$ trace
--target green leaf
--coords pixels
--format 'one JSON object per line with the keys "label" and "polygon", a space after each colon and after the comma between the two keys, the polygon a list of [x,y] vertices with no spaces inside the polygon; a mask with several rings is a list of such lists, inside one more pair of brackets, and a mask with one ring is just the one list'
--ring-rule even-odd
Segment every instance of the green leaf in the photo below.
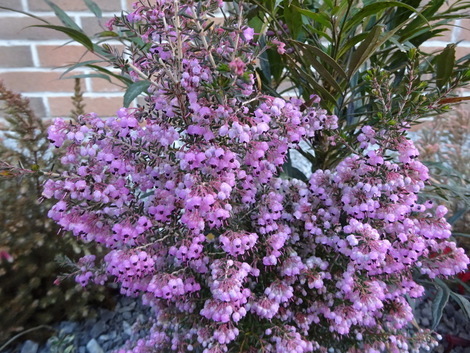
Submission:
{"label": "green leaf", "polygon": [[[409,10],[402,7],[401,7],[397,9],[397,10],[393,15],[393,16],[391,24],[393,28],[394,27],[399,24],[408,21],[413,14],[414,13]],[[422,0],[404,0],[406,1],[401,1],[411,6],[415,9],[419,8],[419,6]]]}
{"label": "green leaf", "polygon": [[73,29],[79,32],[82,32],[82,30],[69,15],[58,6],[49,0],[44,0],[52,9],[56,15],[65,26],[69,28]]}
{"label": "green leaf", "polygon": [[98,71],[103,73],[106,75],[113,77],[119,80],[128,86],[132,84],[133,82],[131,79],[122,75],[117,74],[103,67],[97,65],[91,64],[87,64],[86,67],[94,69],[96,71]]}
{"label": "green leaf", "polygon": [[[470,293],[470,286],[457,277],[455,277],[455,282],[459,284],[461,286],[469,293]],[[470,321],[470,316],[469,319]]]}
{"label": "green leaf", "polygon": [[452,76],[455,62],[455,44],[449,44],[436,58],[436,84],[438,88],[444,87],[450,80]]}
{"label": "green leaf", "polygon": [[461,237],[470,238],[470,234],[457,232],[453,232],[452,235],[455,236]]}
{"label": "green leaf", "polygon": [[137,81],[130,85],[129,86],[125,93],[124,98],[124,105],[125,107],[129,107],[130,103],[142,93],[147,91],[147,90],[151,83],[150,81]]}
{"label": "green leaf", "polygon": [[311,56],[308,62],[318,73],[321,77],[324,82],[329,84],[331,86],[336,90],[336,92],[340,93],[343,91],[342,87],[338,84],[337,79],[333,77],[329,70],[319,62],[319,61],[312,57]]}
{"label": "green leaf", "polygon": [[289,151],[287,160],[282,167],[283,171],[288,177],[293,178],[307,182],[308,178],[297,168],[293,166],[292,161],[290,155],[290,151]]}
{"label": "green leaf", "polygon": [[[103,48],[105,44],[104,43],[102,48],[100,45],[93,43],[92,42],[93,47],[92,50],[93,48],[92,52],[102,56],[102,57],[109,58],[114,56],[111,54]],[[110,62],[110,60],[107,61]]]}
{"label": "green leaf", "polygon": [[86,5],[93,14],[98,18],[102,18],[102,12],[100,8],[94,1],[90,0],[84,0],[84,1]]}
{"label": "green leaf", "polygon": [[47,24],[51,24],[48,21],[40,17],[34,15],[27,12],[22,11],[20,10],[16,10],[8,7],[0,6],[0,9],[8,11],[10,11],[23,14],[35,19],[36,19]]}
{"label": "green leaf", "polygon": [[407,9],[417,14],[424,19],[425,22],[428,22],[426,18],[422,15],[413,7],[402,2],[394,1],[377,1],[365,6],[359,11],[350,19],[345,23],[344,31],[347,32],[352,29],[364,20],[370,16],[379,15],[381,11],[391,8],[402,7]]}
{"label": "green leaf", "polygon": [[307,92],[304,93],[308,96],[314,92],[318,94],[324,102],[329,102],[333,106],[335,106],[337,102],[335,97],[329,92],[314,78],[312,74],[304,70],[297,67],[293,60],[290,65],[290,69],[293,72],[297,72],[296,76],[304,81],[299,83],[305,86]]}
{"label": "green leaf", "polygon": [[104,37],[119,37],[119,34],[115,33],[117,32],[111,31],[104,31],[97,33],[96,36],[101,38]]}
{"label": "green leaf", "polygon": [[367,37],[369,33],[365,32],[357,35],[352,38],[348,39],[344,46],[340,48],[337,55],[337,59],[341,58],[341,57],[357,44],[362,41]]}
{"label": "green leaf", "polygon": [[450,294],[450,290],[446,284],[440,279],[435,279],[434,281],[437,286],[437,292],[435,297],[432,303],[432,311],[433,321],[431,329],[434,330],[436,329],[442,317],[443,311],[449,299]]}
{"label": "green leaf", "polygon": [[143,194],[139,197],[139,199],[143,199],[148,197],[154,195],[155,191],[156,190],[153,190],[149,191]]}
{"label": "green leaf", "polygon": [[322,24],[323,26],[331,29],[332,27],[328,17],[324,14],[315,12],[292,5],[292,9],[293,8],[301,14],[310,18],[316,22]]}
{"label": "green leaf", "polygon": [[454,292],[449,293],[451,294],[452,298],[456,301],[459,306],[465,313],[468,320],[470,320],[470,302],[463,296]]}
{"label": "green leaf", "polygon": [[[308,32],[310,38],[315,36],[311,35],[311,33],[313,33],[318,35],[320,39],[323,38],[326,40],[326,43],[330,43],[334,41],[333,40],[330,35],[329,35],[324,31],[317,29],[311,25],[307,23],[304,27],[306,31],[307,32]],[[321,44],[321,42],[317,42],[316,45],[320,46]]]}
{"label": "green leaf", "polygon": [[302,27],[302,15],[294,8],[299,6],[298,0],[293,0],[291,1],[287,0],[283,0],[284,10],[284,18],[287,25],[291,33],[292,38],[296,39]]}
{"label": "green leaf", "polygon": [[81,74],[69,76],[64,77],[64,79],[68,79],[83,78],[101,78],[106,80],[111,83],[111,81],[110,77],[104,74],[96,74],[93,73],[89,74]]}
{"label": "green leaf", "polygon": [[303,48],[303,52],[311,58],[315,57],[315,56],[322,60],[341,76],[345,79],[348,79],[348,77],[341,66],[330,56],[326,53],[320,49],[314,46],[296,41],[292,41],[290,42]]}
{"label": "green leaf", "polygon": [[89,61],[79,62],[69,66],[68,67],[60,76],[61,78],[68,73],[73,70],[80,67],[85,67],[90,64],[95,64],[103,61],[100,60],[87,60]]}
{"label": "green leaf", "polygon": [[348,72],[350,78],[370,56],[373,53],[379,38],[382,32],[383,27],[377,25],[372,29],[368,35],[355,51],[352,56],[349,65]]}
{"label": "green leaf", "polygon": [[254,17],[249,20],[248,25],[253,28],[255,33],[260,33],[264,23],[259,17]]}
{"label": "green leaf", "polygon": [[457,221],[468,212],[468,210],[467,208],[463,208],[454,213],[452,217],[450,217],[447,221],[449,224],[454,225],[456,221]]}
{"label": "green leaf", "polygon": [[435,25],[431,26],[428,20],[435,20],[433,17],[435,13],[439,10],[439,8],[443,6],[445,0],[432,0],[428,2],[428,3],[421,12],[418,13],[419,16],[412,21],[404,30],[404,33],[401,35],[406,38],[417,29],[422,29],[425,23],[428,29],[432,29]]}
{"label": "green leaf", "polygon": [[61,32],[67,35],[73,40],[81,44],[86,48],[92,52],[94,51],[94,46],[90,38],[80,31],[70,28],[61,26],[51,25],[33,25],[28,27],[36,27],[47,28],[52,29],[56,31]]}
{"label": "green leaf", "polygon": [[[399,26],[393,29],[386,32],[385,34],[381,35],[382,27],[378,25],[373,28],[369,35],[361,44],[353,54],[351,60],[350,65],[350,70],[352,66],[354,69],[347,72],[351,76],[358,70],[361,65],[375,53],[376,53],[378,49],[392,37],[394,36],[396,32],[402,28],[406,24],[404,23]],[[356,65],[351,65],[353,62]],[[357,55],[359,57],[354,57]]]}
{"label": "green leaf", "polygon": [[269,71],[276,85],[279,84],[279,81],[282,75],[283,69],[284,69],[284,65],[282,65],[282,62],[280,54],[274,49],[270,49],[266,51],[267,56],[267,60],[269,67]]}

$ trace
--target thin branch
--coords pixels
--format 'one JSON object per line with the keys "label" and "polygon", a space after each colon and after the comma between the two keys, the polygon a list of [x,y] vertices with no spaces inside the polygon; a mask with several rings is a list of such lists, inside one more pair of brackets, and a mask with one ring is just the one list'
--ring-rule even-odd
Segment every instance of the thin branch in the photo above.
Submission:
{"label": "thin branch", "polygon": [[41,325],[24,331],[16,335],[9,340],[3,345],[0,347],[0,351],[2,351],[10,344],[17,339],[26,334],[37,330],[45,328],[53,331],[57,331],[56,329],[51,326],[47,325]]}
{"label": "thin branch", "polygon": [[204,33],[204,31],[201,25],[199,20],[197,20],[195,21],[197,29],[200,35],[200,38],[207,53],[210,62],[213,67],[214,68],[218,67],[217,66],[211,52],[205,36]]}

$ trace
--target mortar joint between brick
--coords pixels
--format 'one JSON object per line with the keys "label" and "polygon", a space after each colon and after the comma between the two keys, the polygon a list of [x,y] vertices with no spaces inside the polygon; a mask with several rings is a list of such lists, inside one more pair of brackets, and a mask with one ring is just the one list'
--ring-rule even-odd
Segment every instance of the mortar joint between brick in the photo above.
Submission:
{"label": "mortar joint between brick", "polygon": [[29,10],[28,0],[21,0],[22,7],[25,12]]}
{"label": "mortar joint between brick", "polygon": [[74,16],[74,19],[77,24],[81,29],[82,27],[82,17],[78,15]]}
{"label": "mortar joint between brick", "polygon": [[45,111],[46,117],[50,117],[51,115],[51,111],[48,97],[45,94],[42,98],[43,103]]}
{"label": "mortar joint between brick", "polygon": [[130,10],[127,6],[127,1],[125,0],[121,0],[121,8],[126,11]]}
{"label": "mortar joint between brick", "polygon": [[454,24],[453,29],[451,37],[451,42],[455,43],[458,39],[461,31],[461,20],[459,19],[454,22]]}
{"label": "mortar joint between brick", "polygon": [[93,91],[92,82],[91,78],[85,78],[85,88],[87,92],[92,93]]}
{"label": "mortar joint between brick", "polygon": [[34,67],[41,67],[41,63],[40,62],[36,44],[32,44],[29,46],[30,48],[33,64]]}

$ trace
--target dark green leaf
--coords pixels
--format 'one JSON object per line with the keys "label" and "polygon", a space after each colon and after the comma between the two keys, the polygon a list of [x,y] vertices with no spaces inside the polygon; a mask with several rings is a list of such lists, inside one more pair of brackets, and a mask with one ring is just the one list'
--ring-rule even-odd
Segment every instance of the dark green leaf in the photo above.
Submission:
{"label": "dark green leaf", "polygon": [[435,284],[437,284],[437,292],[432,303],[432,312],[433,320],[431,328],[432,330],[436,329],[442,317],[443,311],[449,299],[450,294],[450,290],[446,284],[440,279],[435,279]]}
{"label": "dark green leaf", "polygon": [[119,34],[115,33],[117,32],[111,31],[103,31],[98,33],[97,32],[96,36],[101,37],[119,37]]}
{"label": "dark green leaf", "polygon": [[84,1],[86,5],[89,9],[97,18],[101,18],[102,16],[102,12],[100,8],[94,1],[90,0],[84,0]]}
{"label": "dark green leaf", "polygon": [[293,59],[286,55],[285,56],[288,60],[289,67],[292,73],[295,73],[295,77],[299,78],[302,81],[296,82],[296,83],[306,88],[306,92],[304,92],[307,97],[314,92],[320,95],[322,101],[329,102],[332,106],[336,105],[336,98],[329,93],[313,76],[312,74],[299,67]]}
{"label": "dark green leaf", "polygon": [[[306,30],[310,35],[310,37],[315,37],[311,35],[312,33],[317,35],[321,38],[323,38],[329,43],[333,42],[333,40],[330,35],[329,35],[324,31],[319,30],[309,24],[306,24],[304,27]],[[321,45],[320,41],[316,44]]]}
{"label": "dark green leaf", "polygon": [[352,66],[353,70],[347,71],[350,76],[354,74],[364,62],[377,52],[379,48],[391,38],[397,31],[401,29],[403,25],[397,27],[392,30],[388,31],[382,35],[380,35],[382,31],[382,26],[378,25],[374,27],[370,33],[353,54],[350,64],[355,63],[354,65],[350,65],[350,70]]}
{"label": "dark green leaf", "polygon": [[291,33],[292,38],[296,39],[302,27],[302,15],[294,8],[299,6],[298,0],[293,0],[291,1],[287,0],[283,0],[284,10],[284,15],[285,21]]}
{"label": "dark green leaf", "polygon": [[150,190],[152,191],[149,191],[141,195],[139,199],[143,199],[153,195],[155,194],[155,190]]}
{"label": "dark green leaf", "polygon": [[66,27],[53,25],[34,25],[29,27],[39,27],[52,29],[56,31],[64,33],[70,37],[70,38],[79,43],[83,45],[84,47],[93,52],[94,50],[94,46],[90,38],[83,33],[74,29]]}
{"label": "dark green leaf", "polygon": [[457,178],[465,182],[465,178],[454,169],[447,166],[442,162],[424,161],[423,162],[428,168],[437,169],[438,174],[443,174],[450,177]]}
{"label": "dark green leaf", "polygon": [[284,163],[283,167],[283,171],[288,177],[293,178],[307,182],[308,180],[306,176],[297,168],[293,166],[292,161],[290,157],[290,150],[288,156],[286,163]]}
{"label": "dark green leaf", "polygon": [[134,99],[144,92],[146,92],[151,83],[150,81],[137,81],[128,86],[128,88],[125,93],[124,98],[124,105],[125,107],[129,107],[129,106]]}
{"label": "dark green leaf", "polygon": [[61,78],[68,73],[73,70],[80,67],[85,67],[90,64],[95,64],[103,61],[100,60],[87,60],[89,61],[79,62],[69,66],[68,67],[61,75]]}
{"label": "dark green leaf", "polygon": [[456,221],[458,221],[461,217],[467,213],[468,209],[464,208],[465,209],[461,209],[456,212],[447,220],[449,224],[454,225]]}
{"label": "dark green leaf", "polygon": [[277,85],[280,78],[281,78],[284,67],[282,64],[280,53],[279,55],[277,51],[278,50],[270,49],[266,51],[268,61],[269,71],[275,83],[273,84]]}
{"label": "dark green leaf", "polygon": [[349,65],[348,72],[350,78],[370,56],[373,52],[377,42],[382,32],[383,28],[382,26],[375,26],[364,40],[355,51],[352,56]]}
{"label": "dark green leaf", "polygon": [[248,25],[254,29],[254,33],[260,33],[264,23],[259,17],[254,17],[249,20]]}
{"label": "dark green leaf", "polygon": [[291,43],[295,44],[303,48],[303,52],[312,57],[317,57],[322,60],[341,76],[345,79],[348,79],[348,77],[341,66],[330,56],[326,53],[320,49],[314,46],[296,41],[291,41]]}
{"label": "dark green leaf", "polygon": [[365,32],[357,35],[352,38],[348,39],[344,46],[340,49],[339,50],[337,56],[338,60],[340,58],[352,48],[357,44],[365,39],[368,35],[369,34]]}
{"label": "dark green leaf", "polygon": [[[401,23],[408,21],[413,14],[413,12],[408,9],[401,7],[397,9],[397,10],[393,15],[393,17],[391,23],[392,28],[395,27]],[[406,1],[401,1],[411,6],[415,9],[419,8],[419,6],[421,2],[421,0],[404,0]]]}
{"label": "dark green leaf", "polygon": [[330,22],[328,17],[324,14],[315,12],[292,5],[293,8],[300,13],[312,19],[316,22],[322,24],[323,26],[331,29],[331,22]]}
{"label": "dark green leaf", "polygon": [[[350,19],[345,23],[344,31],[347,32],[352,29],[365,19],[370,17],[368,16],[380,15],[381,11],[391,8],[403,7],[413,12],[418,14],[418,16],[423,17],[415,8],[402,2],[394,1],[377,1],[365,6],[360,10]],[[426,17],[423,21],[427,22]]]}
{"label": "dark green leaf", "polygon": [[470,319],[470,302],[463,296],[454,292],[451,292],[450,294],[457,303],[461,309],[462,309],[466,316],[469,321]]}
{"label": "dark green leaf", "polygon": [[452,76],[455,62],[455,44],[449,44],[436,58],[436,85],[440,88],[444,87],[450,80]]}
{"label": "dark green leaf", "polygon": [[67,27],[75,30],[79,32],[82,32],[82,30],[69,15],[58,6],[49,0],[44,0],[52,9],[61,22]]}
{"label": "dark green leaf", "polygon": [[418,12],[419,16],[412,21],[404,30],[404,32],[402,35],[404,38],[409,37],[411,32],[415,31],[417,29],[422,29],[425,25],[430,30],[434,27],[430,25],[429,20],[434,20],[433,16],[443,4],[444,4],[445,0],[432,0],[428,2],[428,3],[421,12]]}
{"label": "dark green leaf", "polygon": [[341,92],[343,91],[342,87],[338,84],[337,79],[333,77],[329,70],[324,66],[317,60],[314,58],[312,56],[308,62],[318,73],[321,77],[325,84],[326,82],[336,90],[336,92]]}
{"label": "dark green leaf", "polygon": [[447,29],[442,29],[430,30],[429,28],[425,27],[424,27],[412,33],[407,38],[411,43],[418,47],[426,41],[429,40],[435,39],[440,37],[440,33],[442,33],[448,31]]}

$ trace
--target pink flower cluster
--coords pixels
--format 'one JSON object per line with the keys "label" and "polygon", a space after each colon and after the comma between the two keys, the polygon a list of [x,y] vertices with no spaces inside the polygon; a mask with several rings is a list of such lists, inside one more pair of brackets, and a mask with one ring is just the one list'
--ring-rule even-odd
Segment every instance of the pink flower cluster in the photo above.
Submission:
{"label": "pink flower cluster", "polygon": [[414,317],[404,296],[420,297],[424,290],[411,276],[415,270],[430,278],[455,274],[465,269],[470,259],[449,240],[450,227],[443,217],[446,211],[429,203],[420,204],[417,195],[427,179],[427,169],[416,159],[418,152],[401,130],[379,131],[364,126],[358,137],[361,149],[344,160],[333,170],[317,170],[307,183],[279,176],[289,148],[297,148],[300,141],[323,134],[332,137],[337,127],[336,118],[315,106],[302,111],[300,99],[285,100],[259,94],[254,84],[254,66],[257,48],[252,41],[255,32],[238,21],[229,20],[222,26],[208,26],[207,17],[220,3],[209,0],[197,2],[166,0],[149,7],[138,2],[125,21],[115,19],[112,24],[133,30],[148,45],[143,52],[133,52],[131,75],[136,81],[148,76],[152,82],[146,107],[120,109],[116,117],[104,121],[91,113],[70,122],[58,118],[49,130],[49,138],[56,147],[65,146],[62,162],[70,168],[59,178],[46,181],[43,196],[59,200],[48,215],[64,229],[87,242],[98,242],[110,249],[101,262],[92,257],[83,259],[77,281],[85,286],[90,280],[100,284],[107,278],[119,282],[122,294],[138,297],[155,309],[155,323],[146,339],[139,340],[128,352],[247,352],[251,350],[278,353],[324,351],[339,346],[346,352],[407,352],[433,344],[429,332],[420,331],[411,340],[407,326]]}

